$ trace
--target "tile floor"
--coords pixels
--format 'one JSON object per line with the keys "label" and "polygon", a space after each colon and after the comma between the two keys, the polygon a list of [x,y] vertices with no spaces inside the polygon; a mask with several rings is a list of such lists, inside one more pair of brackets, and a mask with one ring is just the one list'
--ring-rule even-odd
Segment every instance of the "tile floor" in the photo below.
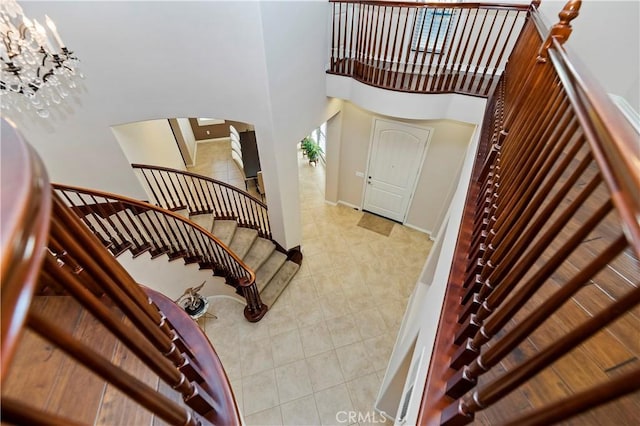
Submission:
{"label": "tile floor", "polygon": [[[219,319],[208,319],[202,324],[222,360],[247,425],[337,425],[356,424],[348,420],[348,412],[358,412],[381,425],[381,417],[373,414],[373,407],[407,302],[431,246],[427,235],[396,224],[388,238],[357,226],[363,212],[339,205],[332,206],[324,202],[324,167],[311,167],[299,153],[300,188],[304,259],[300,270],[275,304],[260,322],[253,324],[243,318],[242,305],[230,299],[216,298],[211,299],[211,310]],[[225,180],[237,184],[233,161],[216,157],[218,152],[223,158],[226,149],[216,143],[201,144],[197,152],[213,151],[210,160],[199,156],[198,172]],[[210,166],[201,166],[200,161],[212,161]]]}
{"label": "tile floor", "polygon": [[[188,171],[210,177],[225,182],[247,191],[244,180],[244,176],[236,164],[231,158],[231,148],[230,139],[220,139],[215,141],[200,143],[197,144],[196,158],[196,165],[187,168]],[[261,199],[255,188],[255,182],[251,181],[248,186],[248,191],[259,199]]]}

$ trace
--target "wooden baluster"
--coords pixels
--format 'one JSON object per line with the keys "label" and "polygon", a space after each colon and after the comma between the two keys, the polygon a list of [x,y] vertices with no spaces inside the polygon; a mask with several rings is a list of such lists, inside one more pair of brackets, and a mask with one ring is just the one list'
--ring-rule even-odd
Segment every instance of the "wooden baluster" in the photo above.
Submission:
{"label": "wooden baluster", "polygon": [[455,402],[444,410],[442,414],[441,425],[455,425],[466,424],[473,420],[474,413],[495,403],[578,345],[636,306],[640,303],[640,286],[637,286],[594,316],[530,358],[513,369],[475,391],[472,395],[466,396]]}
{"label": "wooden baluster", "polygon": [[[437,60],[439,61],[443,52],[442,51],[446,43],[447,34],[446,33],[442,42],[442,46],[439,53],[437,52],[438,46],[440,42],[442,31],[442,22],[445,15],[446,17],[447,9],[434,9],[434,13],[442,14],[442,17],[439,21],[438,26],[436,32],[436,38],[434,42],[434,47],[430,54],[430,58],[422,89],[420,90],[423,92],[428,92],[429,83],[432,85],[436,77],[437,67],[435,71],[432,70],[434,58],[437,55],[439,59]],[[450,23],[450,19],[447,25],[447,29]],[[428,47],[429,40],[427,44]],[[431,30],[430,33],[431,36]]]}
{"label": "wooden baluster", "polygon": [[336,41],[335,37],[336,31],[335,26],[336,28],[336,21],[335,17],[336,13],[336,2],[332,2],[332,19],[331,42],[331,51],[330,68],[332,72],[338,72],[337,61],[335,54],[336,54]]}
{"label": "wooden baluster", "polygon": [[[453,51],[453,45],[455,41],[461,39],[461,35],[458,34],[464,34],[464,26],[466,26],[466,17],[465,19],[465,23],[460,33],[458,33],[459,25],[462,19],[463,15],[467,17],[468,9],[457,9],[457,15],[455,28],[452,36],[451,37],[452,43],[450,43],[443,66],[443,73],[439,76],[438,81],[436,88],[436,92],[441,92],[447,90],[447,82],[450,76],[453,71],[453,63],[450,63],[451,55]],[[446,73],[446,69],[449,64],[451,64],[451,71],[447,72]],[[461,42],[457,42],[456,51],[457,52]]]}
{"label": "wooden baluster", "polygon": [[[473,84],[476,78],[479,74],[479,70],[482,65],[484,56],[490,39],[493,34],[493,29],[495,25],[498,14],[498,11],[494,11],[493,16],[488,32],[488,34],[485,38],[484,43],[474,67],[475,70],[469,82],[467,89],[464,89],[464,80],[462,85],[463,89],[470,93],[474,93],[472,91]],[[506,18],[503,17],[502,25],[501,26],[496,37],[496,40],[500,40],[500,35],[501,35],[504,24]],[[485,63],[484,70],[482,75],[484,76],[488,69],[488,63]],[[487,9],[483,9],[485,10],[485,20],[489,13]],[[495,41],[493,47],[495,50]],[[484,26],[484,20],[483,22],[483,28]],[[472,62],[471,60],[468,62]],[[474,53],[475,55],[475,48]]]}
{"label": "wooden baluster", "polygon": [[142,232],[140,228],[145,226],[144,225],[137,216],[131,211],[133,206],[127,205],[123,211],[125,216],[131,224],[131,226],[138,235],[141,240],[142,244],[132,249],[132,253],[134,257],[138,256],[151,248],[151,244],[148,240],[150,237],[146,229],[144,233]]}
{"label": "wooden baluster", "polygon": [[[205,203],[202,202],[201,196],[201,194],[203,198],[206,191],[206,183],[203,187],[202,179],[198,178],[194,178],[193,181],[197,182],[197,188],[194,188],[196,195],[201,206],[203,206],[198,209],[198,212],[205,211],[204,207]],[[194,187],[196,186],[195,184]]]}
{"label": "wooden baluster", "polygon": [[[447,46],[447,53],[450,53],[451,50],[452,40],[450,32],[452,22],[455,18],[455,13],[457,9],[452,8],[450,9],[442,9],[444,14],[448,14],[449,18],[446,29],[444,33],[445,34],[441,50],[438,55],[438,59],[436,63],[432,78],[430,80],[430,84],[428,90],[425,87],[424,91],[431,92],[435,92],[437,83],[440,79],[446,67],[446,66],[441,69],[440,67],[443,62],[443,58],[446,56],[444,50]],[[440,31],[438,34],[440,35]],[[444,63],[446,64],[446,60]]]}
{"label": "wooden baluster", "polygon": [[[86,232],[73,214],[67,210],[59,198],[54,196],[52,226],[52,235],[57,235],[58,240],[73,257],[84,266],[85,270],[90,271],[102,288],[110,288],[109,296],[115,301],[119,301],[122,310],[130,311],[129,315],[138,319],[138,326],[142,329],[150,329],[154,323],[161,334],[151,336],[159,348],[172,357],[172,361],[178,365],[182,365],[184,361],[183,357],[176,351],[174,341],[182,345],[174,331],[169,328],[164,317],[160,315],[156,307],[131,278],[123,267],[109,255],[100,251],[98,242],[92,234]],[[139,310],[135,309],[134,304]]]}
{"label": "wooden baluster", "polygon": [[[530,243],[554,212],[591,162],[591,156],[587,155],[576,168],[561,187],[547,204],[535,220],[521,235],[515,245],[508,250],[503,246],[498,247],[495,254],[500,260],[496,269],[492,271],[488,269],[477,278],[482,286],[480,290],[466,305],[458,320],[462,324],[470,314],[475,313],[482,302],[493,290],[494,284],[502,282],[506,275],[529,247]],[[544,195],[550,191],[574,157],[568,155],[548,180],[543,190],[539,192],[539,197],[533,201],[541,204]],[[573,149],[578,149],[586,142],[583,138]],[[579,206],[576,202],[575,206],[576,210]],[[589,195],[585,192],[585,197]],[[527,216],[523,220],[528,220]]]}
{"label": "wooden baluster", "polygon": [[362,69],[363,53],[364,49],[363,46],[365,38],[364,35],[364,13],[365,5],[361,4],[358,4],[359,17],[358,22],[358,31],[356,57],[355,67],[352,76],[357,77],[362,74]]}
{"label": "wooden baluster", "polygon": [[[477,349],[485,343],[524,306],[529,298],[550,276],[553,271],[548,272],[547,276],[536,277],[520,288],[514,298],[509,300],[509,305],[497,311],[472,341],[467,344],[470,350],[476,352],[476,357],[465,367],[449,380],[447,387],[447,395],[453,398],[458,398],[474,386],[478,377],[496,365],[510,352],[525,339],[549,317],[594,277],[601,270],[611,261],[624,250],[627,245],[624,236],[620,235],[605,250],[561,287],[524,320],[520,321],[517,326],[484,352],[478,355]],[[567,255],[559,261],[548,262],[544,268],[548,270],[560,265]],[[461,368],[462,364],[456,367]]]}
{"label": "wooden baluster", "polygon": [[[510,291],[527,272],[579,208],[600,183],[600,176],[596,175],[576,198],[546,230],[524,256],[518,259],[514,267],[505,272],[504,268],[498,267],[482,285],[483,289],[480,293],[480,300],[488,293],[487,299],[482,302],[485,309],[479,310],[477,314],[471,315],[456,335],[455,340],[457,345],[477,332],[486,316],[505,299]],[[579,231],[583,239],[607,213],[611,208],[611,202],[606,202]],[[579,245],[581,241],[573,235],[566,243],[567,253],[571,253],[569,248]],[[503,273],[505,277],[503,281],[491,281],[493,273],[497,276]],[[538,280],[547,270],[543,267],[533,276]],[[559,255],[547,264],[551,266],[562,259],[563,255]]]}
{"label": "wooden baluster", "polygon": [[[386,75],[387,57],[389,45],[389,36],[390,28],[386,28],[387,6],[385,5],[382,13],[383,13],[382,27],[380,33],[380,42],[378,52],[377,69],[376,74],[374,80],[374,85],[384,87],[384,76]],[[384,38],[386,34],[386,46],[383,54],[383,50]]]}
{"label": "wooden baluster", "polygon": [[176,188],[174,180],[172,178],[173,174],[169,174],[167,171],[163,174],[166,175],[168,180],[171,185],[172,192],[171,192],[173,196],[172,199],[175,197],[178,200],[173,201],[175,206],[174,209],[179,210],[189,207],[187,200],[182,200],[180,193]]}
{"label": "wooden baluster", "polygon": [[[411,22],[411,35],[407,41],[406,52],[400,85],[399,89],[403,90],[404,89],[410,86],[409,80],[405,86],[405,79],[409,73],[407,71],[409,64],[409,58],[411,53],[413,41],[415,34],[416,27],[417,21],[417,17],[420,9],[416,8],[407,8],[407,19],[405,25]],[[412,13],[413,11],[413,20],[410,20],[409,17]]]}
{"label": "wooden baluster", "polygon": [[[373,78],[373,74],[376,66],[375,63],[378,30],[380,7],[377,5],[372,5],[371,19],[371,26],[374,33],[369,33],[370,40],[369,47],[367,66],[368,66],[367,71],[365,75],[365,82],[372,82]],[[373,23],[375,18],[375,24]]]}
{"label": "wooden baluster", "polygon": [[[433,26],[437,9],[427,8],[424,11],[423,19],[423,23],[422,27],[424,28],[426,19],[428,15],[427,14],[431,11],[431,17],[426,34],[426,39],[424,48],[422,51],[422,58],[420,62],[420,66],[417,75],[415,90],[420,92],[420,82],[423,77],[426,81],[428,78],[428,69],[427,72],[427,76],[423,75],[424,66],[427,56],[433,56],[433,52],[429,53],[429,44],[431,41]],[[420,50],[420,38],[418,41],[417,49]],[[436,42],[437,44],[437,37]]]}
{"label": "wooden baluster", "polygon": [[[111,214],[104,206],[110,203],[105,199],[101,202],[98,201],[95,196],[89,195],[94,205],[83,204],[87,207],[97,211],[100,215],[95,219],[105,221],[115,232],[117,238],[112,239],[115,243],[110,249],[114,254],[118,254],[132,246],[132,242],[128,241],[116,225],[111,218]],[[84,201],[84,200],[80,197]]]}
{"label": "wooden baluster", "polygon": [[[551,214],[563,199],[556,194],[544,209],[545,214],[538,215],[535,226],[531,226],[525,231],[526,226],[543,202],[563,173],[567,168],[579,150],[586,142],[584,138],[578,139],[558,166],[541,187],[542,182],[548,174],[553,164],[561,154],[566,145],[573,136],[573,132],[569,131],[563,139],[557,145],[548,145],[553,147],[553,152],[547,157],[540,157],[548,159],[541,168],[537,168],[537,179],[529,186],[529,192],[537,191],[531,201],[529,194],[519,198],[517,209],[519,213],[516,218],[505,226],[501,226],[498,232],[488,233],[484,239],[484,244],[491,249],[484,248],[481,259],[477,262],[481,266],[486,265],[490,261],[495,265],[501,264],[507,252],[512,258],[517,258],[526,247],[526,238],[520,238],[521,233],[525,232],[532,238],[532,234],[542,227]],[[580,167],[572,173],[570,181],[575,182],[590,162],[591,157],[587,155],[582,161]],[[482,275],[477,281],[484,282],[491,271],[487,270],[475,273]],[[497,253],[493,253],[493,241],[500,241]],[[566,184],[561,189],[561,193],[566,194],[572,187]],[[478,254],[481,250],[472,247],[470,253]],[[465,282],[465,287],[469,287],[469,282],[474,278],[468,277]],[[568,129],[577,130],[577,123]],[[466,273],[473,274],[472,269],[468,268]],[[520,241],[517,247],[516,243],[516,237]],[[528,204],[534,207],[526,208]],[[541,189],[536,191],[536,187]]]}
{"label": "wooden baluster", "polygon": [[[196,426],[199,424],[190,412],[170,399],[159,393],[135,377],[113,365],[101,355],[93,350],[83,345],[65,332],[52,324],[38,313],[31,311],[27,320],[28,326],[43,338],[57,346],[70,356],[115,386],[127,395],[152,412],[171,424],[176,424]],[[205,413],[212,409],[203,405],[197,408]]]}
{"label": "wooden baluster", "polygon": [[[393,79],[397,79],[399,68],[399,61],[396,54],[396,50],[401,17],[403,8],[399,7],[391,10],[396,10],[397,18],[395,25],[396,29],[395,34],[393,38],[393,42],[391,52],[389,58],[389,71],[386,75],[386,79],[382,82],[382,86],[386,88],[395,88],[395,81],[392,85],[391,80]],[[399,46],[403,46],[404,40],[404,31],[402,34],[402,39]],[[389,39],[387,39],[387,50],[389,46]]]}
{"label": "wooden baluster", "polygon": [[212,190],[214,183],[206,179],[203,183],[204,187],[204,191],[203,195],[204,203],[205,207],[203,211],[206,213],[213,213],[215,209],[214,207],[215,203],[214,197],[215,193]]}
{"label": "wooden baluster", "polygon": [[352,3],[346,3],[347,11],[347,20],[350,14],[351,19],[349,27],[350,28],[349,35],[349,40],[348,47],[346,50],[345,66],[344,73],[351,76],[353,72],[354,50],[354,35],[357,43],[356,26],[355,16],[356,14],[356,5]]}
{"label": "wooden baluster", "polygon": [[[457,72],[454,70],[455,64],[461,64],[464,60],[471,35],[473,31],[478,13],[477,9],[473,9],[474,15],[470,30],[467,33],[466,29],[472,10],[469,9],[466,16],[464,26],[460,37],[460,41],[456,49],[456,52],[453,59],[452,70],[446,84],[447,88],[446,90],[455,92],[458,89],[456,85],[461,70],[459,67]],[[462,43],[466,34],[467,36],[466,42]],[[464,46],[461,52],[460,51],[460,46]],[[458,58],[458,53],[462,54]]]}
{"label": "wooden baluster", "polygon": [[[511,240],[504,241],[502,237],[507,230],[512,234],[517,235],[513,228],[514,224],[518,221],[523,224],[522,215],[525,210],[532,214],[536,210],[527,208],[550,169],[560,155],[569,138],[556,145],[535,143],[539,140],[548,140],[562,117],[557,113],[560,106],[559,95],[554,101],[554,105],[547,105],[544,109],[550,113],[542,116],[546,118],[540,123],[534,123],[534,127],[542,129],[540,137],[530,137],[532,147],[537,147],[532,154],[524,154],[528,159],[524,165],[519,165],[520,171],[516,178],[521,181],[520,185],[526,189],[520,192],[517,197],[514,196],[516,188],[510,192],[508,186],[506,190],[507,194],[503,195],[508,201],[503,210],[489,213],[499,217],[494,226],[496,232],[488,233],[486,238],[477,240],[471,248],[470,253],[481,261],[470,263],[467,273],[472,274],[471,267],[476,268],[475,273],[479,273],[477,267],[483,267],[491,253],[485,248],[492,248],[494,238],[501,242],[501,246],[510,246]],[[493,264],[499,263],[498,258],[493,258]],[[483,252],[483,247],[480,247],[480,241],[485,247]],[[540,205],[533,204],[536,208]],[[569,106],[565,102],[565,108]],[[570,120],[566,118],[565,123]]]}
{"label": "wooden baluster", "polygon": [[[413,84],[416,73],[415,74],[416,65],[418,61],[418,57],[420,50],[420,42],[422,38],[424,30],[426,17],[427,7],[422,6],[424,7],[416,8],[415,20],[413,25],[415,32],[415,28],[418,24],[418,18],[422,13],[422,19],[420,22],[420,27],[418,30],[418,37],[417,37],[413,55],[411,70],[407,84],[407,88],[410,90],[414,90],[413,88]],[[411,44],[413,45],[413,38],[412,36]]]}
{"label": "wooden baluster", "polygon": [[171,177],[177,180],[178,187],[180,190],[180,196],[184,198],[187,209],[190,214],[191,214],[203,211],[205,209],[201,199],[198,191],[197,190],[195,198],[192,191],[190,190],[186,181],[187,175],[179,174],[172,174]]}
{"label": "wooden baluster", "polygon": [[[79,265],[66,251],[62,245],[52,236],[50,236],[48,246],[49,251],[56,260],[56,264],[58,268],[64,268],[68,270],[73,274],[80,275],[86,287],[98,297],[102,296],[104,292],[94,278],[89,274],[84,272],[84,268]],[[55,286],[60,287],[59,283],[55,282]]]}
{"label": "wooden baluster", "polygon": [[[486,96],[488,95],[491,87],[490,83],[494,80],[500,63],[504,55],[504,53],[512,36],[514,28],[520,14],[520,12],[516,10],[515,16],[512,20],[511,25],[502,45],[500,52],[496,59],[495,63],[491,66],[492,59],[497,47],[497,42],[493,47],[487,61],[487,65],[488,69],[492,69],[490,76],[487,79],[488,83],[485,87],[484,91],[479,92]],[[505,16],[497,38],[499,40],[505,25],[512,11],[508,10]]]}
{"label": "wooden baluster", "polygon": [[[469,69],[472,63],[480,40],[480,36],[482,33],[485,25],[486,19],[488,14],[486,9],[482,9],[483,13],[483,18],[479,28],[475,33],[473,30],[473,25],[472,27],[472,31],[469,35],[470,38],[472,34],[476,34],[474,45],[470,53],[469,59],[464,62],[468,64],[467,69],[458,87],[459,91],[464,91],[465,82],[470,72]],[[476,9],[476,18],[480,13],[481,9]],[[477,72],[477,67],[474,71]],[[468,39],[467,45],[469,41]],[[475,17],[474,20],[475,23]]]}
{"label": "wooden baluster", "polygon": [[[155,189],[154,190],[154,185],[152,185],[147,175],[147,170],[143,169],[140,169],[147,184],[151,191],[154,198],[154,204],[156,205],[160,205],[160,199],[156,193]],[[156,181],[156,185],[155,188],[158,188],[157,186],[157,182],[154,176],[154,181]],[[153,177],[153,171],[149,171],[149,174],[150,172]]]}
{"label": "wooden baluster", "polygon": [[212,214],[214,214],[214,218],[218,218],[223,215],[223,211],[224,205],[220,198],[219,193],[217,189],[219,185],[210,182],[209,187],[210,193],[212,193],[215,199],[215,203],[213,205],[213,210]]}
{"label": "wooden baluster", "polygon": [[158,205],[164,208],[171,209],[171,205],[167,200],[167,199],[164,188],[160,185],[158,181],[157,175],[158,174],[153,171],[151,171],[151,175],[154,179],[155,185],[159,192],[162,197],[162,202],[157,196],[155,201],[159,204]]}
{"label": "wooden baluster", "polygon": [[132,351],[147,366],[152,370],[163,380],[182,395],[184,400],[189,404],[191,400],[202,400],[195,404],[201,405],[206,403],[209,407],[214,407],[207,400],[204,391],[198,386],[188,381],[184,374],[173,366],[170,361],[161,354],[144,336],[139,330],[129,327],[122,322],[120,317],[115,315],[106,305],[87,289],[85,284],[78,277],[67,270],[58,267],[50,256],[45,265],[45,273],[50,274],[53,280],[58,282],[77,300],[110,331]]}
{"label": "wooden baluster", "polygon": [[[526,144],[523,151],[514,151],[520,147],[517,142],[518,138],[515,143],[508,144],[504,150],[501,150],[501,181],[505,183],[500,187],[501,199],[512,200],[510,195],[521,182],[523,174],[527,172],[529,168],[526,164],[536,159],[533,153],[538,145],[531,143]],[[531,117],[542,117],[533,106],[544,99],[544,95],[536,95],[530,105],[525,111],[523,115],[525,119],[515,124],[526,122],[526,118]],[[492,204],[492,210],[489,211],[489,217],[500,217],[505,205],[498,200]],[[520,129],[517,125],[510,131],[517,135],[522,133],[527,137],[531,136],[531,129],[536,129],[535,125],[527,129]],[[477,246],[477,235],[480,231],[476,231],[473,240],[473,244]],[[555,98],[547,99],[547,107],[551,108],[551,103]],[[509,176],[514,175],[513,179]]]}
{"label": "wooden baluster", "polygon": [[[335,45],[338,53],[336,60],[339,64],[338,67],[340,72],[344,72],[343,66],[343,62],[344,56],[342,51],[341,53],[341,44],[342,22],[342,2],[338,2],[338,16],[337,29],[338,27],[337,34],[337,41],[336,39],[337,44]],[[335,20],[335,14],[334,17]]]}
{"label": "wooden baluster", "polygon": [[[138,213],[140,220],[148,234],[148,235],[152,236],[152,242],[155,247],[150,250],[151,258],[155,258],[171,250],[169,245],[163,237],[161,232],[157,229],[156,224],[152,218],[155,217],[155,211],[145,210]],[[144,220],[141,218],[145,217],[148,221],[149,225],[154,232],[150,232],[148,227]],[[159,241],[159,243],[156,241],[156,237]]]}
{"label": "wooden baluster", "polygon": [[[78,215],[85,224],[99,240],[100,240],[104,247],[108,247],[109,245],[113,244],[113,240],[104,237],[93,225],[86,217],[87,214],[94,214],[90,212],[86,214],[81,213],[83,212],[78,211]],[[73,207],[77,207],[75,203],[71,199],[66,191],[58,191],[69,203],[69,205]],[[96,220],[99,226],[107,236],[111,237],[110,233],[106,229],[104,225],[101,220]],[[76,195],[79,197],[79,194]]]}
{"label": "wooden baluster", "polygon": [[[491,80],[494,79],[508,45],[509,45],[508,40],[510,40],[519,18],[523,12],[517,11],[516,15],[511,24],[511,28],[509,29],[509,33],[503,45],[499,55],[493,68],[493,72],[491,75]],[[527,20],[520,34],[520,38],[527,40],[533,40],[538,34],[534,24],[529,18]],[[488,96],[491,86],[488,84],[483,94]],[[522,51],[525,52],[530,51],[523,48]],[[517,52],[516,48],[513,52]],[[506,66],[510,65],[508,62]],[[514,55],[510,56],[513,58]]]}
{"label": "wooden baluster", "polygon": [[[130,226],[126,224],[120,214],[120,211],[125,211],[126,216],[126,208],[124,208],[123,204],[115,200],[109,199],[105,199],[103,211],[109,218],[114,217],[116,221],[109,221],[116,229],[120,229],[115,222],[119,223],[122,228],[127,235],[129,240],[134,244],[130,249],[135,256],[140,250],[144,249],[144,244],[138,241],[140,239],[141,241],[145,240],[136,228],[132,229],[138,233],[138,239],[135,235]],[[115,209],[117,205],[118,209]]]}

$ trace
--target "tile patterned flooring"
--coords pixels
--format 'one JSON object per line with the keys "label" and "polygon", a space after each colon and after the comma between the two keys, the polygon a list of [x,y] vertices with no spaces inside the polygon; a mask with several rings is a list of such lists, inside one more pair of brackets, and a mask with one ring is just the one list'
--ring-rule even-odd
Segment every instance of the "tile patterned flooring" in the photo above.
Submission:
{"label": "tile patterned flooring", "polygon": [[[247,425],[336,425],[357,424],[348,420],[348,412],[358,412],[378,424],[383,424],[380,415],[374,415],[373,407],[409,296],[419,275],[432,244],[427,235],[396,224],[388,238],[357,226],[363,212],[339,205],[332,206],[324,202],[324,168],[310,166],[299,152],[300,189],[304,259],[300,270],[275,304],[260,322],[253,324],[245,321],[240,303],[227,298],[211,298],[211,310],[218,317],[201,323],[219,355],[229,377],[238,403]],[[222,163],[227,161],[226,178],[234,182],[234,162],[217,158],[208,166],[197,166],[199,173],[214,175],[223,181],[225,170]],[[224,154],[224,148],[206,147],[217,143],[200,145],[198,152],[203,155],[203,148]],[[198,161],[209,161],[204,154]]]}

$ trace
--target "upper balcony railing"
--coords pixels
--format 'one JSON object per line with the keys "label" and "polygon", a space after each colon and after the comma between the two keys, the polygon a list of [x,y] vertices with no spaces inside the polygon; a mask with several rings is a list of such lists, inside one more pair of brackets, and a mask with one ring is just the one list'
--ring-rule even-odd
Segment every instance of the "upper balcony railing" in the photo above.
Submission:
{"label": "upper balcony railing", "polygon": [[529,6],[520,4],[474,3],[424,3],[414,2],[330,0],[332,7],[332,29],[329,73],[351,77],[368,85],[399,91],[423,93],[456,93],[487,97],[496,84],[512,49],[528,16]]}

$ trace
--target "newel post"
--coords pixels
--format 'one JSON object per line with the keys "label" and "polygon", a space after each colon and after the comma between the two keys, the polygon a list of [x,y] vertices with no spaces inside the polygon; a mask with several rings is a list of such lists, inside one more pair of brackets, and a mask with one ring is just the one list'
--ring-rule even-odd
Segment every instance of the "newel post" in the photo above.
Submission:
{"label": "newel post", "polygon": [[244,308],[244,317],[250,322],[257,322],[265,315],[269,307],[261,301],[258,289],[255,280],[250,283],[246,277],[243,277],[238,280],[238,285],[241,289],[248,305]]}
{"label": "newel post", "polygon": [[572,31],[571,22],[573,20],[579,15],[579,10],[583,1],[579,0],[571,0],[566,3],[562,11],[558,15],[561,20],[551,28],[545,41],[538,52],[538,60],[541,62],[546,62],[548,55],[548,50],[552,43],[553,39],[557,39],[560,44],[564,44],[568,39]]}

